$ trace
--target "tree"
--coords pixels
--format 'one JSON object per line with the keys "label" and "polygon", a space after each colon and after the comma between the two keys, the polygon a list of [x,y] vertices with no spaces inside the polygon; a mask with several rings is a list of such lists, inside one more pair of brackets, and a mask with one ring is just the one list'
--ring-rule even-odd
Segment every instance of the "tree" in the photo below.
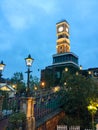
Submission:
{"label": "tree", "polygon": [[72,74],[68,72],[64,72],[61,79],[61,83],[65,92],[65,103],[64,108],[65,112],[69,117],[73,117],[73,120],[75,116],[78,119],[76,120],[81,120],[83,124],[83,125],[87,125],[88,122],[89,124],[89,114],[87,108],[87,107],[89,103],[89,99],[93,98],[97,98],[98,90],[98,88],[96,84],[93,80],[93,79],[85,77],[86,76],[80,75]]}
{"label": "tree", "polygon": [[26,89],[25,84],[23,80],[24,79],[23,76],[22,72],[17,72],[15,73],[14,74],[11,79],[11,83],[12,85],[16,85],[16,89],[18,93],[22,93],[25,92],[25,87]]}
{"label": "tree", "polygon": [[30,77],[30,87],[31,91],[33,91],[35,86],[38,88],[36,89],[40,89],[40,85],[39,78],[35,76],[33,77],[31,74]]}
{"label": "tree", "polygon": [[91,99],[89,106],[87,107],[89,112],[90,112],[90,113],[92,117],[92,129],[94,130],[94,117],[97,111],[98,103],[97,101],[92,101]]}
{"label": "tree", "polygon": [[[52,69],[47,69],[44,71],[44,78],[42,79],[42,82],[44,82],[45,83],[45,89],[50,89],[51,88],[54,87],[54,84],[55,84],[55,76]],[[44,80],[43,79],[44,79]]]}

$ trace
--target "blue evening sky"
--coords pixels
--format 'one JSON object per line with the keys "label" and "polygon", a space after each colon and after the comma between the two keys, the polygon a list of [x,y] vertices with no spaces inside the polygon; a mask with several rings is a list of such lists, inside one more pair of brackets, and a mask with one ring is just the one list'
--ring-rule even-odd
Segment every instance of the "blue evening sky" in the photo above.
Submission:
{"label": "blue evening sky", "polygon": [[39,76],[41,71],[37,71],[43,69],[47,66],[52,64],[52,54],[56,54],[56,23],[63,19],[67,20],[70,26],[70,31],[71,51],[73,52],[77,55],[79,56],[79,65],[82,65],[84,69],[90,68],[93,67],[98,67],[98,0],[0,0],[0,61],[3,60],[6,65],[6,66],[3,73],[3,77],[7,78],[11,78],[15,72],[23,72],[25,77],[26,76],[25,72],[27,69],[24,59],[25,58],[30,54],[35,59],[31,69],[33,71],[32,74],[34,76]]}

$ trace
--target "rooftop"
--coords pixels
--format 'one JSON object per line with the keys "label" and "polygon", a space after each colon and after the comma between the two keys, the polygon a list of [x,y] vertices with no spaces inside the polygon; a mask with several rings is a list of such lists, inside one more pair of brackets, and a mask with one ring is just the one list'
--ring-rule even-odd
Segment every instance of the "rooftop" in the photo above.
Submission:
{"label": "rooftop", "polygon": [[64,22],[66,22],[69,26],[69,23],[64,19],[60,20],[60,21],[55,24],[58,24]]}

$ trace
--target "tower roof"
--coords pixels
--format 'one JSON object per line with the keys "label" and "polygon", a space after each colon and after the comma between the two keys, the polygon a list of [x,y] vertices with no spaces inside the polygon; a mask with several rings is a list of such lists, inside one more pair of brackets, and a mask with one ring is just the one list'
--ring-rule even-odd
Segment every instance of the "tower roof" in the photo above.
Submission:
{"label": "tower roof", "polygon": [[64,22],[66,22],[69,26],[69,23],[64,19],[60,20],[60,21],[55,24],[58,24]]}

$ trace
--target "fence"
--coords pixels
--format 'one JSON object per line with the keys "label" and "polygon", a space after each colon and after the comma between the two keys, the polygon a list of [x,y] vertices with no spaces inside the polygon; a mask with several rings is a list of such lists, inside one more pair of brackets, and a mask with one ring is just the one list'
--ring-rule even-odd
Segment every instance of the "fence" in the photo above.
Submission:
{"label": "fence", "polygon": [[58,125],[57,128],[57,130],[80,130],[80,126],[69,126],[69,128],[65,125]]}
{"label": "fence", "polygon": [[61,95],[58,93],[49,93],[46,95],[41,95],[35,98],[35,102],[34,109],[35,120],[40,120],[38,119],[42,118],[52,112],[61,107],[63,104],[62,97],[63,99],[62,95]]}
{"label": "fence", "polygon": [[2,101],[1,99],[2,102],[0,102],[0,129],[5,129],[6,126],[6,130],[10,130],[13,129],[14,130],[12,127],[17,127],[17,128],[21,126],[24,126],[24,122],[19,123],[15,124],[15,126],[14,125],[14,123],[9,122],[8,117],[9,119],[9,116],[13,115],[12,116],[19,113],[20,109],[20,97],[18,96],[12,97],[8,97],[7,93],[6,95],[1,97]]}
{"label": "fence", "polygon": [[1,109],[2,108],[1,116],[0,114],[0,120],[7,118],[8,116],[16,112],[19,112],[20,108],[20,97],[3,97],[3,101],[1,105],[2,105]]}
{"label": "fence", "polygon": [[57,125],[57,130],[67,130],[67,126],[65,125]]}
{"label": "fence", "polygon": [[[41,118],[42,119],[46,116],[50,114],[59,108],[62,107],[63,103],[64,105],[63,95],[60,94],[60,92],[48,92],[48,91],[43,93],[37,94],[36,93],[36,97],[33,98],[35,103],[34,105],[34,109],[31,110],[34,110],[34,116],[36,123],[38,120],[39,122]],[[2,120],[6,118],[10,115],[12,114],[14,115],[15,113],[19,113],[20,109],[20,106],[22,102],[20,101],[22,101],[22,97],[19,97],[19,95],[15,95],[17,96],[10,98],[12,97],[5,96],[3,99],[2,112],[2,116],[0,116],[1,121]],[[25,126],[25,124],[23,124],[24,122],[23,123],[19,122],[18,121],[16,125],[15,123],[16,126],[17,124],[17,128],[21,126]],[[10,123],[9,127],[8,127],[9,129],[15,126],[13,125],[15,124]],[[25,101],[23,105],[24,109],[25,107],[29,107],[28,106]],[[24,97],[24,99],[29,99],[25,97]],[[32,106],[33,101],[31,104]]]}

